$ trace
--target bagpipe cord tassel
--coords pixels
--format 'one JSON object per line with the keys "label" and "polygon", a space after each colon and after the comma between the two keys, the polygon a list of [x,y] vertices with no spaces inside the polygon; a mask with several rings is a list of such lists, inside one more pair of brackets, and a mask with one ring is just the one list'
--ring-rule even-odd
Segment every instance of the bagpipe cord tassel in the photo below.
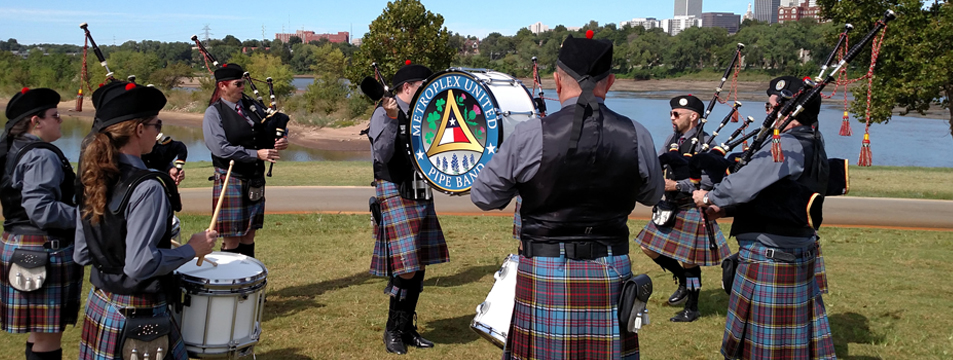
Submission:
{"label": "bagpipe cord tassel", "polygon": [[784,161],[784,156],[780,142],[779,130],[776,127],[773,131],[771,148],[771,152],[773,157],[774,162],[779,163]]}
{"label": "bagpipe cord tassel", "polygon": [[849,113],[845,110],[843,117],[842,125],[839,134],[841,136],[852,136],[852,129],[850,124]]}
{"label": "bagpipe cord tassel", "polygon": [[859,156],[858,165],[868,167],[872,165],[872,152],[870,146],[869,133],[865,133],[864,138],[862,142],[862,146],[861,151]]}

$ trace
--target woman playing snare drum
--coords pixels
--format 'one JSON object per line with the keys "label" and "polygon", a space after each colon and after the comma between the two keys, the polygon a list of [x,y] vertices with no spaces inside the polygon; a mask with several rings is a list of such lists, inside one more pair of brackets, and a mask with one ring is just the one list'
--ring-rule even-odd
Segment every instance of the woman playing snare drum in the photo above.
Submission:
{"label": "woman playing snare drum", "polygon": [[56,108],[60,99],[59,94],[50,89],[24,89],[10,100],[6,109],[7,123],[0,139],[0,156],[3,174],[0,186],[0,202],[3,208],[4,223],[0,272],[0,328],[12,333],[30,333],[26,345],[25,355],[27,360],[58,360],[62,358],[61,339],[63,331],[68,324],[75,324],[78,316],[83,269],[73,261],[73,237],[75,230],[75,205],[73,201],[73,182],[75,178],[72,167],[58,148],[50,143],[61,137],[59,115]]}
{"label": "woman playing snare drum", "polygon": [[85,149],[80,164],[80,179],[84,189],[77,223],[75,259],[81,265],[92,264],[90,280],[93,286],[87,300],[79,359],[132,359],[134,354],[139,359],[188,359],[178,326],[170,317],[170,307],[180,294],[172,276],[175,269],[194,258],[211,253],[217,233],[210,231],[193,234],[188,243],[172,250],[171,245],[173,211],[182,208],[173,181],[167,174],[147,170],[140,157],[151,150],[162,124],[157,115],[167,101],[158,89],[117,81],[100,88],[92,95],[96,110],[96,122],[93,127],[94,137]]}

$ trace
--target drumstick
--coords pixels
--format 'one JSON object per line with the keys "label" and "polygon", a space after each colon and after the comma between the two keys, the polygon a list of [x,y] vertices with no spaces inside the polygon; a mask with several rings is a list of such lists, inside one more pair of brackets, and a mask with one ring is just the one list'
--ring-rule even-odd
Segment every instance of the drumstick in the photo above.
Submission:
{"label": "drumstick", "polygon": [[[173,248],[181,247],[182,245],[178,242],[174,240],[171,240],[171,244]],[[216,262],[212,260],[204,260],[206,261],[213,265],[213,267],[217,267],[218,266],[217,262]]]}
{"label": "drumstick", "polygon": [[[227,188],[230,177],[231,172],[234,164],[234,160],[230,160],[229,165],[220,195],[212,216],[208,231],[211,231],[215,229],[215,225],[222,206],[225,195],[225,191]],[[204,260],[204,256],[200,256],[197,262],[197,266],[201,266]],[[213,264],[214,267],[218,265],[211,261],[209,262]]]}

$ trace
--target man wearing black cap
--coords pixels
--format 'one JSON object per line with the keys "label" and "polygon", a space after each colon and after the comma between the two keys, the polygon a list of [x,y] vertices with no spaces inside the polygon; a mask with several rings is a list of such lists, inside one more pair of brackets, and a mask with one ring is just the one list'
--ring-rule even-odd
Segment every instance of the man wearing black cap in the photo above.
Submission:
{"label": "man wearing black cap", "polygon": [[371,143],[376,189],[376,202],[380,207],[379,219],[374,228],[376,240],[370,270],[372,275],[388,277],[389,281],[384,291],[390,297],[389,314],[385,329],[383,342],[388,353],[406,354],[408,345],[420,348],[431,348],[435,344],[418,334],[415,323],[417,302],[422,291],[426,265],[449,262],[449,255],[444,236],[435,212],[430,188],[424,185],[425,193],[414,191],[415,169],[405,152],[403,138],[398,134],[399,124],[406,121],[410,102],[423,81],[433,73],[423,65],[409,64],[402,67],[393,77],[394,97],[384,97],[382,106],[377,108],[372,116],[368,135]]}
{"label": "man wearing black cap", "polygon": [[[225,64],[222,68],[215,70],[216,88],[203,118],[203,130],[205,142],[211,153],[214,167],[213,209],[220,195],[225,197],[215,228],[223,238],[222,251],[238,253],[254,257],[255,239],[256,230],[263,228],[264,210],[265,161],[273,162],[279,158],[279,150],[287,149],[288,143],[286,138],[275,140],[273,133],[268,132],[262,123],[263,117],[248,97],[243,96],[245,83],[242,79],[245,70],[235,64]],[[224,183],[230,159],[235,161],[228,185]]]}
{"label": "man wearing black cap", "polygon": [[[2,176],[0,183],[0,203],[3,209],[3,232],[0,247],[0,265],[4,270],[0,279],[0,329],[13,333],[29,333],[26,343],[25,355],[27,360],[58,360],[62,358],[61,337],[67,325],[77,323],[83,270],[73,259],[73,241],[76,223],[75,204],[73,200],[73,181],[75,177],[72,167],[60,149],[49,143],[61,138],[61,119],[56,109],[61,97],[55,90],[24,88],[9,101],[5,113],[8,119],[0,141],[0,169]],[[30,259],[42,259],[42,266],[30,266]]]}
{"label": "man wearing black cap", "polygon": [[[829,169],[822,135],[814,128],[820,108],[820,98],[803,106],[805,110],[781,131],[780,140],[784,158],[776,162],[768,145],[753,154],[747,165],[726,177],[710,191],[699,190],[692,193],[696,204],[706,208],[711,217],[723,216],[728,210],[734,217],[731,233],[739,242],[739,262],[731,290],[722,353],[726,358],[757,358],[822,359],[835,358],[830,328],[815,272],[818,255],[816,226],[820,224],[815,216],[801,216],[808,211],[813,215],[820,215],[820,208],[811,204],[822,204],[827,188]],[[797,93],[802,86],[802,80],[792,77],[773,79],[768,90],[769,106],[776,106],[782,89]],[[805,210],[803,195],[811,197]]]}
{"label": "man wearing black cap", "polygon": [[148,168],[166,172],[173,178],[178,186],[184,179],[185,170],[181,168],[187,159],[188,153],[188,148],[183,142],[174,140],[160,132],[156,139],[156,143],[151,152],[142,156],[142,160]]}
{"label": "man wearing black cap", "polygon": [[632,276],[626,220],[637,202],[650,206],[658,202],[664,190],[664,182],[651,134],[639,123],[610,110],[603,101],[614,80],[610,70],[612,59],[612,44],[604,41],[568,37],[561,47],[554,77],[562,109],[542,119],[531,119],[521,123],[479,175],[471,189],[471,200],[483,210],[502,209],[518,194],[522,197],[520,238],[522,247],[516,280],[516,299],[504,353],[505,359],[593,359],[636,359],[639,355],[637,334],[626,331],[618,318],[619,296],[624,280]]}
{"label": "man wearing black cap", "polygon": [[[718,266],[730,253],[723,235],[715,222],[711,221],[717,246],[716,252],[710,250],[707,226],[700,211],[694,204],[691,194],[695,187],[688,175],[688,164],[677,160],[688,159],[682,155],[690,152],[700,119],[705,110],[701,100],[691,95],[676,96],[670,100],[670,118],[675,132],[666,139],[659,151],[661,164],[666,171],[665,187],[666,199],[655,207],[653,218],[636,238],[643,252],[664,269],[670,271],[678,282],[677,290],[668,298],[667,304],[675,306],[685,303],[684,309],[669,320],[676,322],[692,322],[699,317],[698,303],[701,286],[701,266]],[[702,188],[711,189],[711,181],[704,174],[701,181]],[[707,141],[708,134],[704,133],[697,142]]]}

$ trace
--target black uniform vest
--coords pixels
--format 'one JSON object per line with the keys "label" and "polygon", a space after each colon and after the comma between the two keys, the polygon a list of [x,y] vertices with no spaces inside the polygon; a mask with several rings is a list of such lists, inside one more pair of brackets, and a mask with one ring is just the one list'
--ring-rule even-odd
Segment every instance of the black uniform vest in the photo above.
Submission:
{"label": "black uniform vest", "polygon": [[181,203],[174,181],[165,173],[137,168],[124,164],[120,165],[121,176],[119,182],[110,192],[106,210],[100,222],[94,226],[87,217],[82,219],[84,233],[93,269],[89,280],[93,285],[108,292],[127,295],[178,291],[174,284],[174,274],[169,274],[142,281],[138,281],[127,276],[123,271],[125,260],[127,225],[125,214],[132,193],[139,184],[150,179],[156,179],[163,185],[172,209],[168,214],[159,214],[166,222],[166,230],[156,247],[162,249],[171,249],[173,212],[181,210]]}
{"label": "black uniform vest", "polygon": [[752,201],[738,206],[734,215],[734,221],[731,228],[731,235],[736,236],[743,233],[765,233],[778,235],[807,237],[814,235],[816,229],[820,227],[822,219],[822,208],[829,178],[830,170],[823,139],[819,133],[806,125],[791,129],[788,133],[797,138],[803,148],[805,161],[803,173],[796,179],[786,177],[765,188]]}
{"label": "black uniform vest", "polygon": [[76,177],[71,165],[59,148],[49,143],[41,141],[36,141],[27,144],[16,152],[7,154],[2,181],[0,181],[0,204],[2,204],[4,220],[4,230],[13,234],[24,235],[47,235],[70,241],[75,238],[75,229],[42,229],[30,219],[22,205],[22,193],[13,187],[13,173],[16,166],[24,155],[31,150],[38,148],[48,149],[54,152],[60,160],[64,176],[63,181],[60,185],[61,198],[57,200],[71,206],[75,206],[73,184]]}
{"label": "black uniform vest", "polygon": [[639,171],[637,132],[631,120],[602,106],[599,117],[592,117],[588,107],[576,152],[568,153],[575,107],[568,107],[542,119],[542,157],[539,170],[530,182],[517,184],[522,200],[521,212],[522,220],[521,239],[525,241],[548,242],[597,241],[606,245],[620,244],[628,241],[629,231],[625,221],[634,208],[637,196],[643,184]]}
{"label": "black uniform vest", "polygon": [[[412,181],[415,169],[407,153],[407,146],[409,139],[406,133],[406,129],[408,129],[409,120],[405,113],[399,110],[397,119],[398,129],[394,144],[393,155],[390,160],[386,163],[374,160],[373,166],[375,178],[385,180],[399,185]],[[372,144],[374,140],[368,136]]]}
{"label": "black uniform vest", "polygon": [[[231,145],[241,146],[248,150],[269,149],[274,147],[274,134],[267,134],[261,118],[256,112],[249,110],[249,102],[244,98],[240,101],[243,105],[243,112],[254,122],[254,126],[250,126],[247,120],[237,113],[234,108],[230,108],[220,100],[213,104],[220,114],[226,138]],[[236,161],[233,167],[232,176],[242,179],[264,179],[264,161],[259,159],[250,163]],[[228,169],[230,160],[212,155],[213,165],[219,169]]]}
{"label": "black uniform vest", "polygon": [[[675,164],[663,164],[663,170],[667,170],[665,173],[665,178],[676,181],[684,180],[690,178],[690,174],[689,165],[681,163]],[[666,200],[672,202],[684,203],[691,199],[691,194],[678,191],[671,191],[665,193]],[[690,136],[678,146],[677,155],[687,159],[683,155],[689,152],[692,145]],[[682,134],[676,132],[673,136],[672,143],[668,144],[670,149],[672,144],[676,144]],[[704,141],[708,133],[704,133],[700,141]],[[694,128],[689,132],[694,133]]]}

